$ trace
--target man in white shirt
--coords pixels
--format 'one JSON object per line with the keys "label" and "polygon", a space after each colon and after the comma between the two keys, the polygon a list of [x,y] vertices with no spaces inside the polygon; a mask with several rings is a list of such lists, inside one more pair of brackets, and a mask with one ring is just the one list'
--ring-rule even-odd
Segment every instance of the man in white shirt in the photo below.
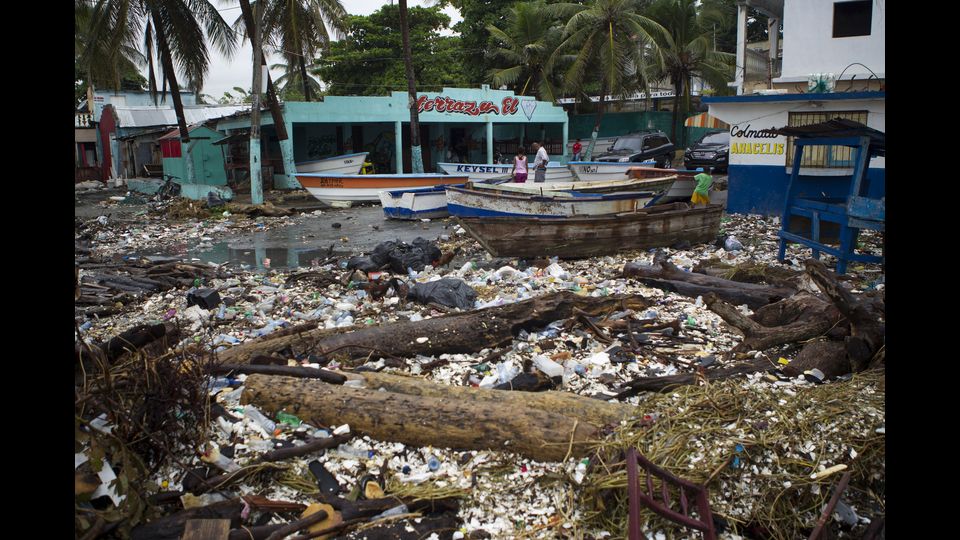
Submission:
{"label": "man in white shirt", "polygon": [[545,148],[541,146],[539,142],[534,142],[531,147],[536,151],[536,155],[533,167],[535,171],[535,176],[534,183],[541,183],[545,182],[545,172],[549,159]]}

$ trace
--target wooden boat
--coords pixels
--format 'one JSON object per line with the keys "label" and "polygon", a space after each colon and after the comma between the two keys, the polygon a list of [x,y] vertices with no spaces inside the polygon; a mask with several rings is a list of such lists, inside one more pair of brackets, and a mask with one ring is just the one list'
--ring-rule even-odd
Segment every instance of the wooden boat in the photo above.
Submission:
{"label": "wooden boat", "polygon": [[[442,186],[404,190],[380,191],[379,196],[385,217],[393,219],[408,220],[441,218],[449,215],[447,207],[447,197],[445,189],[452,186]],[[462,187],[463,183],[455,186]]]}
{"label": "wooden boat", "polygon": [[298,173],[319,173],[342,174],[359,174],[368,153],[369,152],[362,152],[337,156],[316,160],[301,162],[295,164]]}
{"label": "wooden boat", "polygon": [[650,167],[632,167],[627,171],[628,177],[636,179],[647,179],[660,178],[668,176],[676,176],[676,180],[670,189],[652,204],[666,204],[674,202],[685,202],[690,200],[696,185],[696,181],[694,177],[699,171],[668,169],[662,169]]}
{"label": "wooden boat", "polygon": [[[448,174],[466,174],[475,182],[509,177],[513,169],[513,164],[496,164],[490,165],[484,164],[438,163],[438,167]],[[545,182],[570,182],[575,180],[574,175],[566,165],[552,163],[548,163],[545,176]],[[531,164],[528,164],[528,182],[532,182],[535,176]]]}
{"label": "wooden boat", "polygon": [[427,173],[398,174],[351,175],[320,173],[298,173],[296,177],[300,184],[319,200],[335,206],[348,206],[354,202],[363,201],[379,201],[379,191],[403,190],[465,183],[468,179],[466,175],[459,176]]}
{"label": "wooden boat", "polygon": [[475,182],[471,185],[478,189],[496,190],[530,194],[551,194],[564,191],[576,191],[584,193],[614,193],[622,191],[648,191],[661,192],[669,189],[676,177],[670,176],[657,178],[641,178],[637,179],[625,178],[616,180],[587,182],[552,182],[536,183],[532,182],[518,183],[503,183],[497,184],[481,182]]}
{"label": "wooden boat", "polygon": [[722,209],[719,205],[691,208],[684,202],[645,208],[628,213],[605,216],[581,216],[558,219],[527,217],[465,217],[456,219],[492,256],[533,258],[555,256],[562,258],[578,258],[607,255],[623,251],[669,246],[681,241],[693,243],[713,242],[718,234]]}
{"label": "wooden boat", "polygon": [[[640,164],[633,162],[609,162],[587,161],[573,161],[568,163],[568,167],[576,176],[579,181],[612,181],[624,179],[629,169],[637,167]],[[654,165],[653,161],[642,162],[643,165]]]}
{"label": "wooden boat", "polygon": [[497,217],[512,216],[523,217],[560,218],[576,216],[591,216],[623,213],[642,208],[657,195],[652,192],[620,192],[609,194],[594,194],[566,191],[538,193],[521,193],[497,190],[447,186],[446,191],[447,210],[452,217]]}

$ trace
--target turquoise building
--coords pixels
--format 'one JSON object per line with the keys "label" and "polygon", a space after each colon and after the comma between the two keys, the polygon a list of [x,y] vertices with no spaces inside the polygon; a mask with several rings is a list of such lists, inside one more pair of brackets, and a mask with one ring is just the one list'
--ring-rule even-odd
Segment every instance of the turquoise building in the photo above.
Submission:
{"label": "turquoise building", "polygon": [[184,196],[194,199],[204,199],[209,191],[213,191],[228,199],[233,197],[232,190],[228,189],[224,154],[221,146],[212,144],[224,138],[224,134],[205,126],[188,126],[191,144],[190,155],[193,162],[193,183],[184,183],[187,174],[185,158],[181,145],[179,128],[175,128],[157,139],[162,157],[163,174],[173,176],[175,181],[181,185],[181,192]]}
{"label": "turquoise building", "polygon": [[[496,155],[510,160],[522,144],[530,155],[529,146],[532,141],[543,141],[552,161],[567,161],[569,123],[566,111],[550,102],[537,101],[534,96],[517,96],[512,91],[494,90],[485,85],[478,89],[444,88],[441,92],[417,94],[424,170],[438,173],[437,162],[493,163]],[[294,163],[349,153],[367,151],[378,173],[410,172],[409,104],[407,92],[392,92],[390,96],[327,96],[319,102],[287,102],[282,105],[288,139],[283,143],[291,146]],[[263,164],[272,168],[275,188],[300,188],[299,183],[288,175],[270,112],[265,110],[261,115]],[[237,144],[249,144],[241,135],[250,129],[250,114],[246,112],[218,120],[217,129],[229,135],[236,135]]]}

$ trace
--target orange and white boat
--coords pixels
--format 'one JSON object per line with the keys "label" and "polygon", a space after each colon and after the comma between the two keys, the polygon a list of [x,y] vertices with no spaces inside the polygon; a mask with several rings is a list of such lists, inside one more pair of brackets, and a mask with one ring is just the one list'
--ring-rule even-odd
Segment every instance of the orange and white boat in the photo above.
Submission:
{"label": "orange and white boat", "polygon": [[333,206],[348,207],[354,202],[369,201],[379,201],[379,192],[430,187],[442,185],[462,184],[468,180],[468,174],[458,175],[423,173],[354,175],[316,173],[298,173],[296,177],[300,184],[317,199]]}

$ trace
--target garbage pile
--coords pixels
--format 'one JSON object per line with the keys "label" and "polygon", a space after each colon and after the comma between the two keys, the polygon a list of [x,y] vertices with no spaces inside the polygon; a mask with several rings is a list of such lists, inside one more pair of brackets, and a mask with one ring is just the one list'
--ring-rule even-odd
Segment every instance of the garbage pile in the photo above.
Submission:
{"label": "garbage pile", "polygon": [[[772,280],[802,275],[808,251],[790,246],[785,264],[775,262],[777,221],[755,216],[729,216],[716,243],[573,261],[493,259],[452,224],[453,234],[440,241],[386,242],[367,255],[324,261],[308,269],[260,273],[212,268],[171,288],[133,293],[123,310],[78,320],[78,348],[92,355],[111,338],[136,325],[167,324],[178,329],[163,353],[130,353],[109,363],[86,366],[87,389],[105,368],[117,379],[133,375],[146,358],[159,358],[155,370],[183,364],[193,368],[183,386],[209,413],[178,406],[153,412],[156,430],[192,425],[181,441],[151,445],[147,466],[134,465],[127,448],[103,445],[102,429],[150,439],[114,410],[83,405],[83,451],[77,454],[77,474],[89,482],[80,502],[102,511],[103,524],[135,535],[172,515],[189,518],[198,507],[221,508],[213,517],[229,520],[229,529],[282,526],[323,511],[327,518],[299,529],[347,534],[355,527],[396,527],[394,537],[414,529],[426,537],[459,538],[618,536],[626,535],[625,473],[616,467],[617,453],[630,446],[679,476],[707,485],[723,538],[742,538],[760,526],[774,538],[794,538],[812,527],[837,475],[813,476],[841,463],[856,471],[860,489],[843,503],[857,514],[856,523],[836,526],[861,533],[882,512],[884,399],[882,370],[818,384],[803,377],[775,377],[763,371],[724,381],[687,385],[660,393],[627,393],[629,381],[645,378],[706,374],[755,359],[791,361],[798,348],[792,344],[743,354],[729,353],[744,339],[699,297],[688,297],[622,277],[626,262],[652,263],[659,255],[681,268]],[[548,462],[506,450],[444,448],[442,441],[424,447],[373,438],[345,422],[320,422],[295,410],[267,411],[246,391],[248,377],[287,377],[216,371],[215,366],[239,348],[287,339],[293,343],[285,355],[267,351],[249,368],[300,368],[346,375],[345,392],[359,387],[354,375],[391,372],[442,385],[516,393],[547,390],[635,405],[636,417],[606,427],[595,453]],[[515,331],[512,341],[501,346],[478,346],[475,351],[397,357],[371,352],[351,362],[332,353],[298,350],[294,338],[316,331],[328,335],[446,317],[479,309],[504,307],[559,292],[597,300],[623,295],[641,295],[648,306],[640,309],[613,309],[600,315],[578,314]],[[86,257],[93,262],[185,236],[204,241],[235,227],[257,228],[247,220],[174,221],[153,215],[135,224],[86,223],[77,236],[86,236]],[[852,265],[849,292],[883,294],[883,276],[878,268]],[[672,523],[646,513],[647,537],[684,537]],[[105,270],[80,267],[79,284],[106,286],[96,280]],[[297,217],[261,217],[263,227],[283,227]],[[141,395],[123,394],[129,403],[150,403],[148,388]],[[122,274],[139,263],[127,260],[112,270]],[[96,527],[96,520],[84,517],[77,530]],[[862,242],[879,250],[879,239],[867,234]],[[865,485],[881,497],[863,496]],[[126,478],[111,488],[111,475]],[[120,515],[134,517],[116,526]]]}

